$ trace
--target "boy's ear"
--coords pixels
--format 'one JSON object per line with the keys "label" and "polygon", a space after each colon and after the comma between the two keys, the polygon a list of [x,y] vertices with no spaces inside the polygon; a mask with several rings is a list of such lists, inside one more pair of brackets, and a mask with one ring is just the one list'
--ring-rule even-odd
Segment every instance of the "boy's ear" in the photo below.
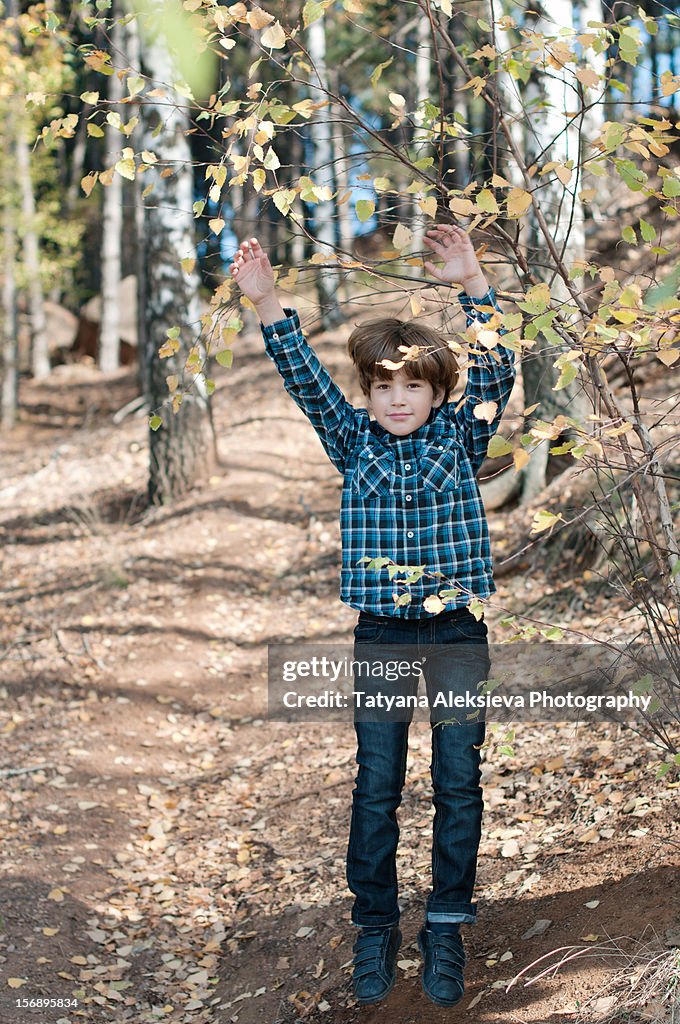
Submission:
{"label": "boy's ear", "polygon": [[433,407],[437,408],[441,406],[443,402],[445,393],[443,388],[439,388],[434,394],[433,401]]}

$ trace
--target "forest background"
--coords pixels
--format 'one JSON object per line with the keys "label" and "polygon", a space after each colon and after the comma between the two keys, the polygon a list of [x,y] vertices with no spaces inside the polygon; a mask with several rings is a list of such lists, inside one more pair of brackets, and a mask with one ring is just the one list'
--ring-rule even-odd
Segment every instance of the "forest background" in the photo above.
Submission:
{"label": "forest background", "polygon": [[[350,324],[377,313],[424,317],[443,330],[464,364],[469,345],[495,349],[501,329],[521,362],[520,381],[480,476],[492,530],[499,592],[484,612],[499,643],[585,644],[600,652],[627,645],[614,679],[654,698],[651,715],[634,720],[493,730],[486,753],[487,819],[479,872],[488,925],[469,938],[473,965],[465,1013],[480,1020],[673,1020],[678,1011],[677,813],[680,557],[678,546],[678,254],[680,22],[675,5],[452,3],[448,0],[261,3],[20,4],[7,0],[1,24],[2,354],[3,755],[6,891],[2,906],[2,1005],[25,1020],[352,1020],[341,840],[352,777],[351,728],[266,722],[266,643],[286,640],[348,640],[352,616],[336,602],[338,482],[263,356],[256,319],[227,276],[238,239],[257,234],[279,268],[279,286],[351,399],[362,401],[342,354]],[[481,333],[468,335],[448,295],[424,277],[422,236],[429,224],[449,220],[468,229],[505,310]],[[404,902],[413,920],[427,881],[427,737],[414,731],[409,794],[402,810]],[[389,1004],[394,1020],[437,1017],[418,996],[418,959],[405,948],[401,984]],[[380,562],[402,604],[424,568]],[[443,581],[436,612],[451,598],[455,581]]]}

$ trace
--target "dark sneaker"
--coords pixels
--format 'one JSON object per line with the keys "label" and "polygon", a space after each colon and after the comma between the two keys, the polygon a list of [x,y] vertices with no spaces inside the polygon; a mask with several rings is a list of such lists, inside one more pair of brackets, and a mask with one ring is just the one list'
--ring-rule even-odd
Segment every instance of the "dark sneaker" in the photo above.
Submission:
{"label": "dark sneaker", "polygon": [[448,934],[435,932],[423,927],[418,936],[418,943],[425,961],[422,979],[422,985],[425,993],[432,1002],[442,1007],[452,1007],[462,999],[464,992],[463,972],[466,960],[461,937],[457,930]]}
{"label": "dark sneaker", "polygon": [[392,990],[395,982],[395,971],[396,955],[401,943],[402,936],[398,926],[388,928],[362,928],[353,948],[354,956],[353,982],[354,992],[359,1004],[371,1004],[380,1001]]}

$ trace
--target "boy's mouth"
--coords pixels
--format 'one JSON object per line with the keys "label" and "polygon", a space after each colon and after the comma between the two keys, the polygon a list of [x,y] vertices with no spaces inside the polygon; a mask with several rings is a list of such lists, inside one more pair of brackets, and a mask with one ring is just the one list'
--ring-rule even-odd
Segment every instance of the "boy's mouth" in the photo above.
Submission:
{"label": "boy's mouth", "polygon": [[389,418],[396,419],[403,419],[407,418],[412,414],[405,412],[397,413],[389,414]]}

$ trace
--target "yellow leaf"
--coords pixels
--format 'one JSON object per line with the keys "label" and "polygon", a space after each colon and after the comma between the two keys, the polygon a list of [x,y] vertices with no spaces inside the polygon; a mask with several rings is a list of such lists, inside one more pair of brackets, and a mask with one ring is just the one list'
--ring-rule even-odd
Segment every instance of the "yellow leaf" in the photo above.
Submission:
{"label": "yellow leaf", "polygon": [[56,928],[52,927],[42,927],[42,933],[47,937],[52,937],[58,934],[60,929],[57,926]]}
{"label": "yellow leaf", "polygon": [[449,202],[449,207],[452,212],[460,216],[470,216],[477,212],[475,204],[471,200],[460,197],[453,197]]}
{"label": "yellow leaf", "polygon": [[578,81],[586,88],[599,86],[600,79],[597,73],[593,70],[589,68],[578,68],[575,73]]}
{"label": "yellow leaf", "polygon": [[187,274],[191,274],[195,268],[196,262],[195,257],[185,257],[180,261],[180,265],[183,272]]}
{"label": "yellow leaf", "polygon": [[[274,19],[272,15],[260,8],[256,7],[249,11],[245,15],[245,19],[250,27],[255,30],[259,30],[271,23]],[[229,12],[232,16],[233,7]]]}
{"label": "yellow leaf", "polygon": [[274,204],[283,216],[287,216],[296,197],[296,193],[294,189],[279,189],[272,197]]}
{"label": "yellow leaf", "polygon": [[124,159],[119,161],[115,165],[115,170],[124,178],[128,180],[134,180],[136,172],[135,163],[133,159]]}
{"label": "yellow leaf", "polygon": [[436,197],[431,196],[422,199],[417,202],[421,210],[428,216],[432,218],[436,217],[438,206]]}
{"label": "yellow leaf", "polygon": [[104,130],[100,126],[93,122],[88,122],[87,127],[87,133],[89,137],[100,138],[104,137]]}
{"label": "yellow leaf", "polygon": [[225,225],[225,221],[221,218],[218,217],[210,220],[208,225],[210,229],[214,234],[218,236],[221,232]]}
{"label": "yellow leaf", "polygon": [[410,296],[409,300],[410,306],[413,316],[417,316],[421,313],[423,308],[422,304],[419,294],[415,293]]}
{"label": "yellow leaf", "polygon": [[492,423],[498,410],[498,404],[492,401],[479,403],[473,408],[473,416],[478,419],[483,420],[489,423]]}
{"label": "yellow leaf", "polygon": [[63,902],[64,898],[64,893],[61,889],[57,887],[52,889],[48,894],[47,898],[53,901],[58,902]]}
{"label": "yellow leaf", "polygon": [[514,450],[513,455],[513,460],[516,472],[520,472],[523,467],[530,461],[530,455],[525,449],[520,447]]}
{"label": "yellow leaf", "polygon": [[495,188],[512,187],[510,182],[498,174],[494,174],[491,179],[490,185]]}
{"label": "yellow leaf", "polygon": [[572,177],[572,169],[562,164],[558,164],[555,169],[556,175],[563,185],[568,185]]}
{"label": "yellow leaf", "polygon": [[263,47],[274,49],[284,48],[286,41],[286,36],[281,24],[277,21],[263,32],[260,40]]}
{"label": "yellow leaf", "polygon": [[8,986],[14,989],[17,989],[27,983],[27,979],[21,978],[12,977],[7,979]]}
{"label": "yellow leaf", "polygon": [[382,366],[390,371],[395,372],[400,369],[404,366],[404,360],[397,361],[393,361],[386,358],[380,361],[380,363]]}
{"label": "yellow leaf", "polygon": [[94,106],[98,103],[99,99],[99,91],[87,91],[80,94],[80,98],[84,103],[89,104]]}
{"label": "yellow leaf", "polygon": [[400,223],[397,226],[394,232],[392,241],[394,248],[401,252],[403,252],[410,245],[412,238],[412,232],[407,226]]}
{"label": "yellow leaf", "polygon": [[435,614],[437,614],[445,610],[445,605],[437,595],[429,595],[423,603],[423,606],[426,611]]}
{"label": "yellow leaf", "polygon": [[680,355],[680,350],[671,348],[663,350],[656,353],[657,358],[669,367],[674,364]]}
{"label": "yellow leaf", "polygon": [[86,196],[90,195],[98,179],[98,172],[91,172],[81,179],[81,186]]}
{"label": "yellow leaf", "polygon": [[166,377],[166,383],[168,387],[169,392],[173,393],[178,389],[179,379],[177,375],[170,375]]}
{"label": "yellow leaf", "polygon": [[265,184],[266,176],[264,169],[260,168],[256,168],[252,173],[253,186],[254,186],[256,192],[259,192]]}
{"label": "yellow leaf", "polygon": [[546,510],[541,510],[534,515],[530,533],[536,534],[552,528],[556,523],[562,520],[561,514],[556,515]]}
{"label": "yellow leaf", "polygon": [[497,331],[492,330],[488,328],[480,328],[475,335],[475,342],[480,344],[486,348],[491,349],[497,346],[500,341],[500,336]]}
{"label": "yellow leaf", "polygon": [[532,204],[532,198],[530,193],[520,188],[513,188],[510,192],[507,199],[507,213],[509,217],[519,217],[529,209]]}

